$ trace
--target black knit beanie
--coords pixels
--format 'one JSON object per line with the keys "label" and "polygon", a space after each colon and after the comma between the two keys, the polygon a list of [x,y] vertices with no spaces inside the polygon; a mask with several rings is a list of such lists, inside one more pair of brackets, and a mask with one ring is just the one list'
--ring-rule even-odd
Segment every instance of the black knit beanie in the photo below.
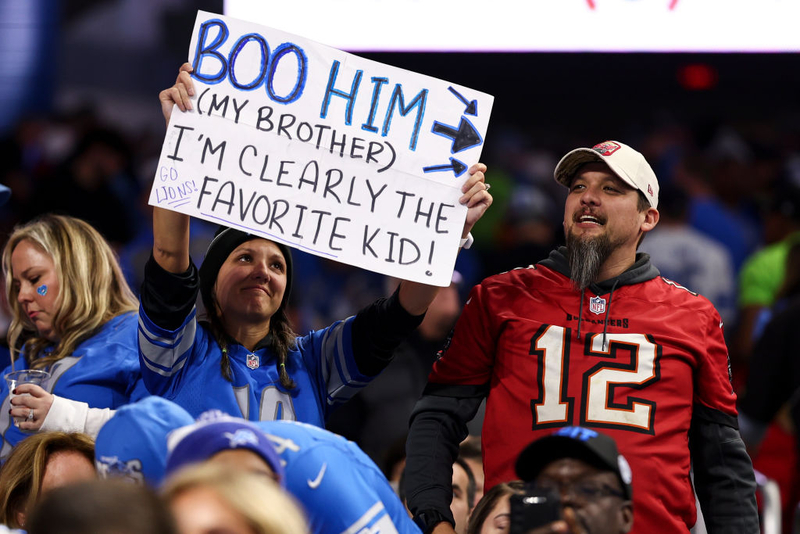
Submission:
{"label": "black knit beanie", "polygon": [[[248,234],[230,227],[220,226],[217,231],[213,240],[209,245],[199,271],[201,297],[206,310],[211,310],[213,305],[213,290],[220,268],[231,253],[235,249],[244,242],[261,237],[256,235]],[[283,254],[286,265],[286,288],[279,309],[284,308],[289,298],[292,286],[293,272],[292,256],[289,247],[275,241],[270,241],[277,245]]]}

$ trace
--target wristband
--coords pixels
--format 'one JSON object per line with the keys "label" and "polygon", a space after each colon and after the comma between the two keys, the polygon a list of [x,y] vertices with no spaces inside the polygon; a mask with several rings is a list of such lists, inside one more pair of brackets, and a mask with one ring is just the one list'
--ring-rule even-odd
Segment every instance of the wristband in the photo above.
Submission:
{"label": "wristband", "polygon": [[463,249],[467,249],[471,248],[472,244],[474,243],[474,239],[471,233],[472,232],[468,233],[467,237],[460,240],[460,244],[459,247]]}

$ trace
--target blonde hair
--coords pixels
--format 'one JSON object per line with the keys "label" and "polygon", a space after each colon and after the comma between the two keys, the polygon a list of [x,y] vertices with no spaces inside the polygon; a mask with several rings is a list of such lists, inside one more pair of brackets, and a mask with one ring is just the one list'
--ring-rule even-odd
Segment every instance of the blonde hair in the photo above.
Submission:
{"label": "blonde hair", "polygon": [[242,517],[256,534],[304,534],[309,532],[305,517],[300,507],[291,496],[271,479],[263,475],[240,470],[232,470],[228,467],[209,463],[192,465],[180,470],[166,481],[162,494],[168,504],[186,492],[201,488],[210,489],[224,502],[227,507]]}
{"label": "blonde hair", "polygon": [[[25,345],[28,368],[43,368],[71,354],[79,344],[95,334],[107,321],[125,312],[135,311],[138,307],[137,299],[124,278],[116,256],[99,232],[86,222],[69,216],[47,215],[14,229],[4,249],[2,260],[8,303],[13,315],[8,332],[8,342],[12,352],[12,362],[17,358],[22,340]],[[53,319],[53,327],[60,340],[54,343],[38,335],[35,325],[25,313],[17,299],[18,290],[13,282],[11,259],[14,250],[21,241],[28,241],[50,256],[53,261],[60,289],[56,301],[56,312]],[[48,347],[53,347],[52,351],[44,353]]]}
{"label": "blonde hair", "polygon": [[22,441],[14,448],[0,471],[0,524],[4,524],[12,528],[24,528],[18,519],[20,513],[27,514],[36,502],[40,494],[42,482],[49,459],[57,452],[73,451],[83,455],[94,466],[94,441],[87,435],[80,433],[52,432],[44,432],[32,435]]}

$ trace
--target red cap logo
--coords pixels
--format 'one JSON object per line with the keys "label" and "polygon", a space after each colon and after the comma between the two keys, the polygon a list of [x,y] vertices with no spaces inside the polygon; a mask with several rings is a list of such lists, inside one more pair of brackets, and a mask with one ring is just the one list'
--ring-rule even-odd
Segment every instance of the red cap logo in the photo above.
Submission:
{"label": "red cap logo", "polygon": [[648,184],[647,189],[647,193],[652,197],[654,194],[652,188],[650,184]]}
{"label": "red cap logo", "polygon": [[621,148],[619,144],[612,141],[605,141],[594,146],[591,148],[603,156],[609,156],[619,149]]}

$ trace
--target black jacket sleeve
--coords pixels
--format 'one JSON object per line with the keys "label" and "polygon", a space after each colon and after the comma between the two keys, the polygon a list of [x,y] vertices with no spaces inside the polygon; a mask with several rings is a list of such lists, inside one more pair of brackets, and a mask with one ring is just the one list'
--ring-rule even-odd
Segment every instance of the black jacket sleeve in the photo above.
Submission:
{"label": "black jacket sleeve", "polygon": [[696,492],[703,512],[708,534],[758,534],[760,530],[755,494],[756,484],[752,464],[738,431],[736,418],[701,405],[694,405],[689,440]]}
{"label": "black jacket sleeve", "polygon": [[185,273],[173,274],[163,269],[155,260],[151,252],[150,257],[144,268],[144,280],[141,287],[140,298],[142,308],[147,317],[157,325],[167,330],[175,330],[182,324],[195,305],[199,289],[199,277],[197,268],[191,260],[189,269]]}
{"label": "black jacket sleeve", "polygon": [[468,434],[466,423],[474,417],[482,401],[488,393],[488,385],[477,386],[446,385],[429,383],[411,414],[409,435],[406,443],[405,492],[409,508],[415,516],[428,511],[435,511],[436,515],[454,524],[450,506],[452,498],[452,466],[458,454],[459,445]]}
{"label": "black jacket sleeve", "polygon": [[359,372],[368,376],[374,376],[381,372],[392,360],[394,351],[401,341],[418,327],[425,315],[414,316],[408,313],[399,302],[398,289],[389,298],[380,298],[357,313],[352,325],[352,339],[354,356]]}

